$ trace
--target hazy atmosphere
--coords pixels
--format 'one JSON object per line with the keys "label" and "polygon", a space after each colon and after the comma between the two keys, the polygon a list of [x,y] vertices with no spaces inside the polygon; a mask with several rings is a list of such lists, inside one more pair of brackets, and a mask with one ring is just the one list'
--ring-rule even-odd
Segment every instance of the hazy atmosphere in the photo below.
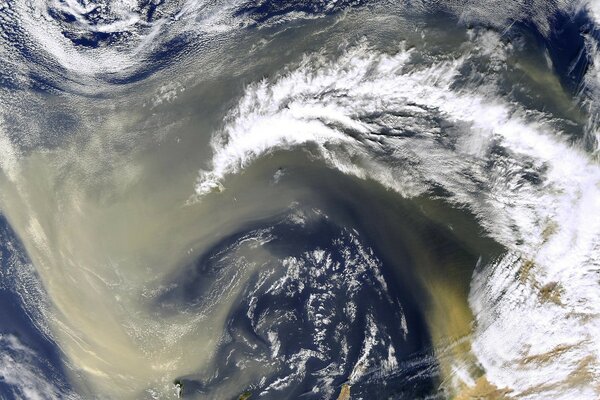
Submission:
{"label": "hazy atmosphere", "polygon": [[560,1],[193,0],[0,0],[0,399],[456,399],[599,399],[600,393],[600,4],[596,0]]}

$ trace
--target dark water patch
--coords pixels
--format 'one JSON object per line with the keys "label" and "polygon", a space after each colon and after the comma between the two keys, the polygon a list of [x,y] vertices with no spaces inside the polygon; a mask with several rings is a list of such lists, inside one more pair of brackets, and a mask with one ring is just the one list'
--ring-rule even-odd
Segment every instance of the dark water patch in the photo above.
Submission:
{"label": "dark water patch", "polygon": [[[434,363],[431,359],[427,366],[431,373],[414,381],[396,370],[398,365],[382,366],[392,350],[395,364],[431,347],[423,317],[418,313],[410,283],[390,280],[394,275],[386,271],[394,266],[383,264],[355,231],[340,227],[326,216],[325,212],[301,211],[308,220],[300,224],[288,219],[272,224],[263,222],[261,229],[250,229],[229,237],[207,252],[179,281],[179,285],[160,299],[161,307],[167,302],[169,310],[207,302],[201,295],[212,291],[208,282],[222,281],[226,274],[218,276],[221,268],[245,268],[236,262],[236,253],[243,253],[244,262],[252,262],[252,250],[242,251],[241,246],[253,239],[269,240],[260,247],[269,254],[262,265],[252,273],[244,284],[244,289],[227,319],[225,339],[216,356],[214,370],[219,371],[218,377],[208,378],[182,377],[187,391],[218,397],[222,387],[231,379],[242,382],[243,370],[267,371],[274,367],[275,373],[255,377],[249,384],[253,392],[262,393],[261,398],[323,398],[326,388],[337,387],[357,374],[370,376],[368,380],[357,378],[353,385],[353,392],[386,395],[411,392],[406,398],[433,390]],[[395,264],[409,261],[396,259]],[[404,332],[402,325],[408,326],[408,332]]]}
{"label": "dark water patch", "polygon": [[[359,279],[363,286],[354,326],[344,319],[340,299],[349,298],[351,292],[329,289],[337,300],[324,303],[324,309],[335,310],[339,319],[331,318],[332,325],[343,326],[351,348],[342,374],[331,374],[331,385],[339,388],[350,376],[360,357],[361,346],[367,339],[365,327],[371,317],[380,330],[386,330],[395,349],[399,365],[389,370],[372,364],[352,385],[352,394],[365,397],[409,399],[430,394],[439,396],[440,374],[432,340],[445,332],[430,332],[429,319],[433,300],[428,292],[428,283],[441,280],[462,294],[463,303],[455,306],[468,310],[467,300],[471,275],[481,257],[483,264],[505,250],[486,236],[472,214],[437,200],[423,198],[405,199],[373,182],[356,179],[305,161],[302,152],[286,152],[285,157],[278,155],[257,162],[255,167],[260,170],[268,164],[285,171],[280,184],[310,188],[310,195],[297,199],[305,216],[318,209],[319,217],[305,218],[305,224],[268,220],[247,226],[207,253],[215,255],[203,271],[217,271],[215,260],[221,260],[223,269],[237,257],[261,266],[249,274],[224,327],[225,339],[216,356],[214,370],[220,371],[218,378],[203,375],[182,377],[188,389],[197,395],[217,398],[229,380],[240,382],[239,393],[245,390],[271,398],[322,398],[327,396],[313,392],[313,388],[324,388],[318,371],[324,371],[336,359],[343,359],[339,340],[326,341],[333,358],[310,357],[304,366],[308,372],[280,392],[267,389],[275,380],[292,376],[292,371],[300,369],[297,364],[281,365],[274,361],[279,357],[289,361],[303,349],[315,349],[315,334],[311,336],[313,320],[304,315],[311,297],[319,292],[318,285],[309,286],[309,271],[322,270],[324,265],[311,258],[316,248],[342,265],[343,254],[333,238],[356,234],[360,244],[374,258],[396,306],[388,306],[373,289],[374,275],[367,274]],[[290,258],[299,261],[298,278],[290,280],[279,292],[273,289],[289,267]],[[251,237],[270,238],[260,248],[264,256],[253,259],[251,246],[238,246]],[[353,260],[361,260],[362,252],[347,238],[341,241]],[[189,288],[214,279],[214,275],[203,275],[194,273]],[[398,309],[406,320],[408,335],[404,337],[398,323]],[[280,346],[274,358],[271,331],[275,332]],[[379,362],[387,358],[386,347],[374,351]],[[169,298],[174,310],[185,301],[184,297]],[[259,371],[244,384],[244,371]],[[321,277],[331,282],[334,270]],[[278,373],[259,372],[274,367]],[[187,286],[183,276],[175,281]]]}
{"label": "dark water patch", "polygon": [[121,32],[94,32],[90,31],[83,33],[78,33],[67,31],[63,31],[62,34],[72,42],[76,46],[91,48],[97,48],[103,46],[108,46],[116,44],[125,37],[131,36],[131,33]]}
{"label": "dark water patch", "polygon": [[[44,393],[45,388],[52,387],[56,394],[70,392],[71,388],[67,379],[66,372],[62,367],[62,354],[54,341],[38,329],[38,324],[44,321],[34,321],[41,316],[32,314],[24,303],[22,290],[33,291],[19,275],[25,274],[21,269],[31,268],[25,251],[21,244],[4,217],[0,215],[0,290],[0,347],[3,363],[9,360],[13,360],[14,364],[2,367],[7,367],[13,371],[24,371],[23,375],[15,380],[4,375],[7,371],[0,371],[0,399],[22,399],[27,397],[26,388],[39,390]],[[34,374],[36,380],[31,382],[29,373]],[[45,392],[49,397],[52,393]],[[43,302],[43,298],[38,301]]]}
{"label": "dark water patch", "polygon": [[517,21],[507,33],[508,36],[521,35],[523,31],[531,35],[547,50],[552,62],[553,69],[563,84],[574,94],[581,88],[583,79],[589,68],[591,58],[585,43],[585,36],[589,35],[597,42],[600,38],[600,30],[595,25],[590,15],[584,8],[575,14],[570,14],[563,12],[556,12],[550,19],[550,28],[547,34],[543,32],[531,21]]}

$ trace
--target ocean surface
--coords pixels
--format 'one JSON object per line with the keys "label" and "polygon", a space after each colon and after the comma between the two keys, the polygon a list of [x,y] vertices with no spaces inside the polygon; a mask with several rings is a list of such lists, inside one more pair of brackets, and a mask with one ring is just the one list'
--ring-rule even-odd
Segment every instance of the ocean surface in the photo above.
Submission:
{"label": "ocean surface", "polygon": [[596,0],[471,1],[261,0],[0,0],[0,399],[491,399],[598,399],[600,395],[600,5]]}

